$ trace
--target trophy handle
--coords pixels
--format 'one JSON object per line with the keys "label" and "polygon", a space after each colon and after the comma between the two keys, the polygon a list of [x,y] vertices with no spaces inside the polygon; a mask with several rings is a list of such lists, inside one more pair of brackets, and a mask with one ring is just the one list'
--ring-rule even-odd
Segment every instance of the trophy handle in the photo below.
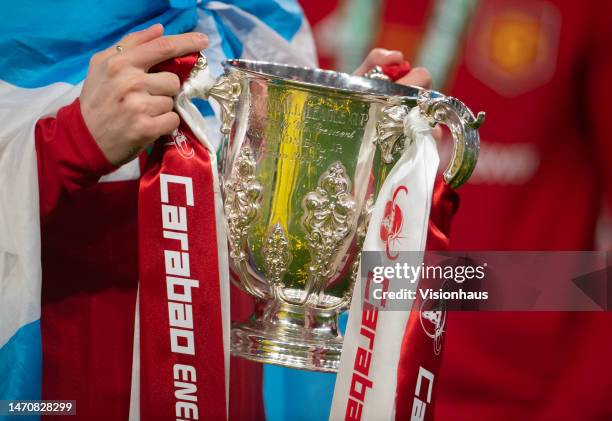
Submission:
{"label": "trophy handle", "polygon": [[[220,131],[224,135],[228,135],[236,115],[236,106],[238,102],[241,90],[240,82],[235,75],[229,74],[225,74],[215,79],[210,73],[207,59],[201,52],[188,78],[184,83],[176,99],[178,111],[182,114],[188,110],[187,123],[198,123],[193,125],[189,124],[192,129],[200,131],[202,127],[202,123],[203,119],[191,101],[192,99],[197,98],[207,100],[213,99],[220,105],[222,114]],[[200,118],[194,118],[197,114]],[[195,114],[191,113],[195,110]]]}
{"label": "trophy handle", "polygon": [[[456,189],[467,181],[475,168],[480,148],[478,129],[484,121],[485,113],[481,112],[475,117],[468,107],[456,98],[445,96],[434,91],[420,89],[416,102],[422,115],[432,127],[439,123],[446,125],[450,129],[454,142],[453,155],[449,164],[444,173],[444,180],[451,187]],[[389,105],[383,108],[381,120],[377,125],[375,142],[381,150],[381,155],[384,162],[389,164],[394,161],[394,154],[404,147],[404,140],[410,137],[406,120],[411,108],[405,105],[398,105],[394,98],[393,105]]]}
{"label": "trophy handle", "polygon": [[[479,155],[480,143],[478,128],[483,124],[485,117],[485,112],[479,112],[476,117],[465,104],[456,98],[443,95],[435,91],[413,87],[418,94],[416,104],[420,109],[422,114],[429,122],[432,127],[439,123],[446,125],[450,129],[454,142],[453,155],[449,164],[444,173],[444,180],[451,187],[456,189],[466,182],[473,172]],[[393,154],[397,151],[398,147],[403,148],[404,144],[398,145],[398,141],[407,137],[405,133],[407,129],[405,121],[409,111],[409,107],[395,103],[384,108],[382,118],[377,127],[376,142],[381,149],[383,162],[388,163],[393,163]],[[384,74],[380,66],[376,66],[364,75],[364,77],[392,82],[391,78]]]}
{"label": "trophy handle", "polygon": [[[220,132],[225,136],[229,135],[233,123],[236,116],[236,108],[241,92],[241,85],[238,77],[230,73],[214,78],[210,73],[207,59],[201,52],[188,78],[183,84],[180,91],[175,100],[176,109],[187,124],[210,152],[213,170],[217,171],[216,152],[205,131],[206,122],[192,101],[195,98],[208,100],[213,99],[221,106],[221,121]],[[269,295],[258,286],[248,271],[244,250],[246,241],[245,235],[247,227],[225,220],[230,225],[227,230],[230,256],[234,261],[241,276],[239,286],[256,297],[264,298]],[[245,214],[257,213],[258,207],[257,203],[238,204],[237,200],[224,199],[224,207],[232,206],[236,203],[237,209],[233,209],[238,215],[238,219],[243,218]]]}
{"label": "trophy handle", "polygon": [[485,112],[479,112],[476,117],[466,105],[454,97],[440,95],[431,91],[423,90],[416,101],[421,112],[433,127],[438,123],[444,124],[450,129],[454,142],[453,154],[450,162],[444,173],[444,180],[451,187],[456,189],[466,182],[473,172],[479,155],[480,143],[478,128],[483,124],[485,117]]}

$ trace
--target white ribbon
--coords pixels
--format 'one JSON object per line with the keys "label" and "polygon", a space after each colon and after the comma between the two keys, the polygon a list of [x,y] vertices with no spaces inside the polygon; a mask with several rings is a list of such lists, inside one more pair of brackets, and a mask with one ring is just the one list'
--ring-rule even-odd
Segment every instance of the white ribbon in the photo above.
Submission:
{"label": "white ribbon", "polygon": [[[347,417],[347,409],[360,407],[360,420],[394,421],[398,365],[400,357],[401,345],[410,310],[400,311],[379,311],[373,348],[369,347],[371,342],[361,334],[362,322],[362,284],[359,276],[355,286],[344,340],[342,356],[333,398],[330,421],[343,420]],[[385,257],[386,243],[380,238],[380,228],[385,216],[386,204],[392,199],[400,208],[404,217],[401,231],[394,238],[393,251],[424,251],[434,182],[439,162],[438,154],[429,123],[420,114],[420,110],[415,106],[405,119],[405,133],[412,142],[406,142],[406,148],[402,156],[390,173],[382,187],[375,205],[364,244],[364,251],[379,251],[384,264],[392,265],[393,261]],[[367,380],[372,382],[367,391],[362,402],[350,395],[355,386],[355,366],[358,348],[370,354],[370,362]],[[410,285],[403,280],[389,280],[388,291],[395,291],[408,288],[416,289],[418,281]],[[399,187],[401,194],[394,195]],[[420,265],[420,261],[412,264]]]}

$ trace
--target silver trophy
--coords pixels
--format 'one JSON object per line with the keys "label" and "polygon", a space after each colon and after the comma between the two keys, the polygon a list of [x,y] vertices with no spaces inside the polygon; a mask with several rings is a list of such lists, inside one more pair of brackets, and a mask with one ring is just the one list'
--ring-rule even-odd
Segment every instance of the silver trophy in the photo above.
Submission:
{"label": "silver trophy", "polygon": [[[404,121],[410,109],[416,106],[431,124],[442,123],[449,127],[454,139],[454,154],[443,178],[455,189],[468,179],[475,166],[479,150],[478,128],[485,117],[481,112],[477,117],[460,101],[434,91],[391,83],[376,69],[366,78],[330,71],[243,60],[232,60],[225,63],[225,74],[200,86],[183,86],[184,98],[213,98],[219,103],[223,116],[221,130],[224,136],[220,159],[226,229],[229,243],[231,277],[238,286],[256,299],[256,310],[248,322],[234,325],[231,334],[232,354],[256,361],[318,371],[337,371],[343,340],[338,331],[337,316],[350,302],[370,213],[382,184],[410,139],[405,138]],[[206,58],[201,56],[192,73],[192,81],[201,72],[207,72]]]}

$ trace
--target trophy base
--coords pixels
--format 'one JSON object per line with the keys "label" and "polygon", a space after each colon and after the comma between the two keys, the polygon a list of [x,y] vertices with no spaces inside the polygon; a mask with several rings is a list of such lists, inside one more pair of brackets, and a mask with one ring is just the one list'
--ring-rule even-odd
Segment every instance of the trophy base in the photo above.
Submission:
{"label": "trophy base", "polygon": [[233,325],[231,335],[231,349],[232,355],[258,362],[272,364],[291,368],[324,372],[337,372],[340,361],[342,346],[342,338],[337,329],[337,320],[338,312],[316,309],[311,309],[270,300],[259,302],[253,315],[247,323]]}

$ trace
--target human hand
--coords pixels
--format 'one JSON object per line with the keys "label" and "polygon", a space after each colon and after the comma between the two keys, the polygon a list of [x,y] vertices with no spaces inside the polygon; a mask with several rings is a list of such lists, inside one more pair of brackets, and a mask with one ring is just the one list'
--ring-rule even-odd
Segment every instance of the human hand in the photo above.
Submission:
{"label": "human hand", "polygon": [[189,33],[173,36],[163,36],[163,25],[157,24],[144,30],[128,34],[116,44],[121,47],[120,51],[115,45],[96,54],[91,59],[88,72],[80,97],[80,105],[83,118],[91,134],[110,163],[119,166],[135,158],[149,144],[161,136],[170,133],[179,126],[179,116],[173,111],[173,97],[180,90],[180,81],[177,75],[169,72],[147,73],[152,66],[169,59],[202,50],[208,46],[208,37],[199,33]]}
{"label": "human hand", "polygon": [[[363,75],[376,66],[383,66],[391,64],[401,64],[404,60],[403,53],[399,51],[382,49],[383,48],[376,48],[371,50],[364,61],[354,73],[356,75],[362,76]],[[432,85],[432,80],[430,72],[422,67],[414,67],[405,75],[394,82],[399,84],[416,86],[430,89]]]}
{"label": "human hand", "polygon": [[[370,51],[370,52],[364,61],[354,73],[360,77],[376,66],[384,66],[392,64],[401,64],[404,60],[402,52],[377,48]],[[411,68],[408,73],[393,82],[403,85],[408,85],[420,87],[427,89],[431,89],[432,85],[432,77],[428,70],[422,67]],[[442,139],[443,135],[440,126],[436,125],[431,132],[436,141]]]}

